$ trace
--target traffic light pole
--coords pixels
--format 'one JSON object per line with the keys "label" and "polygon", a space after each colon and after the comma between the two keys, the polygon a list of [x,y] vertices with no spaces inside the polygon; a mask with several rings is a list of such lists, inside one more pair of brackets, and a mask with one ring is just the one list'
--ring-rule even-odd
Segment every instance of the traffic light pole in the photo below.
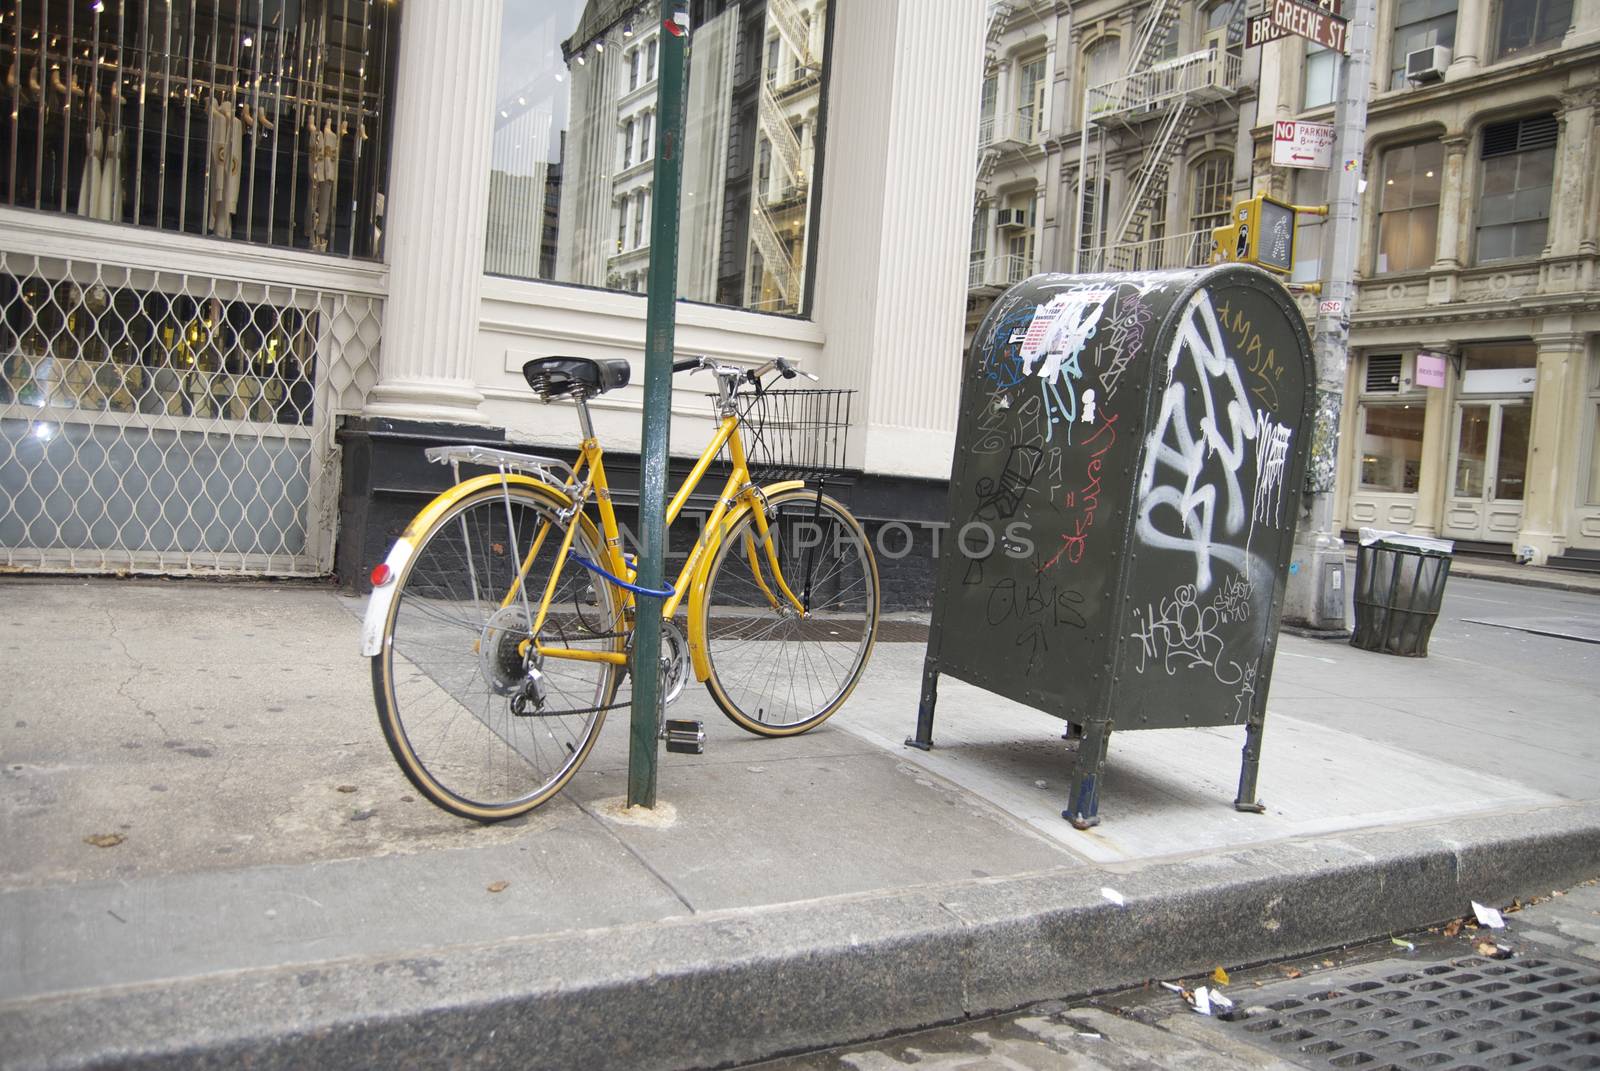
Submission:
{"label": "traffic light pole", "polygon": [[1359,213],[1363,156],[1375,23],[1375,0],[1355,0],[1349,16],[1349,55],[1340,61],[1341,75],[1335,118],[1334,162],[1328,178],[1328,216],[1324,228],[1324,272],[1315,327],[1316,391],[1317,407],[1302,510],[1298,520],[1283,620],[1313,630],[1346,633],[1345,548],[1334,520],[1334,496],[1338,457],[1338,441],[1349,349],[1349,322],[1356,294],[1353,278],[1360,238]]}

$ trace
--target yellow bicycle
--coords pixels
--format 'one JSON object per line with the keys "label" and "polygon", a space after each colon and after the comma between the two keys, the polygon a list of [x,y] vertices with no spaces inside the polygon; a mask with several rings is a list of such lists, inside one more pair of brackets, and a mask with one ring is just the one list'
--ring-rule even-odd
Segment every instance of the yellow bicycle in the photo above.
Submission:
{"label": "yellow bicycle", "polygon": [[[823,489],[824,478],[842,467],[850,391],[772,389],[769,383],[803,374],[781,358],[750,370],[696,358],[675,361],[674,372],[708,371],[716,378],[718,428],[667,508],[668,527],[679,518],[696,486],[720,459],[728,468],[726,481],[672,588],[652,592],[637,585],[633,559],[625,551],[587,401],[629,382],[628,361],[551,356],[526,362],[523,375],[543,400],[573,400],[583,436],[576,463],[466,444],[427,450],[429,460],[452,465],[457,482],[422,508],[372,575],[373,591],[363,626],[363,653],[370,656],[376,704],[387,743],[406,776],[431,801],[450,812],[486,822],[511,818],[544,803],[567,783],[590,752],[628,669],[637,595],[663,598],[663,697],[674,701],[692,674],[734,724],[760,736],[790,736],[813,729],[838,710],[859,680],[875,641],[879,612],[879,571],[861,523]],[[794,476],[757,486],[751,460],[760,472]],[[462,480],[463,464],[492,470]]]}

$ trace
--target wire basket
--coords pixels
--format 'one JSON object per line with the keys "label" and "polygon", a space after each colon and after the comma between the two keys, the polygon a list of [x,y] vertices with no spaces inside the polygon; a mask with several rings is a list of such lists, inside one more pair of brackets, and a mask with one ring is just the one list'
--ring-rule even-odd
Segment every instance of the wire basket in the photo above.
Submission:
{"label": "wire basket", "polygon": [[741,417],[746,452],[751,473],[759,481],[818,478],[845,472],[852,389],[780,389],[751,394],[745,402]]}

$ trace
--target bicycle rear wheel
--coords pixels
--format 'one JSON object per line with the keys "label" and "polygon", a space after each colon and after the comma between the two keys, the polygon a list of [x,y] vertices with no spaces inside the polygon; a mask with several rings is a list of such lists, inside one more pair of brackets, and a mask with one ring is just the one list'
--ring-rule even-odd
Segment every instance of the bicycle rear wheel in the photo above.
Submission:
{"label": "bicycle rear wheel", "polygon": [[714,701],[736,725],[764,737],[796,735],[821,724],[843,704],[862,674],[875,639],[879,612],[879,582],[875,560],[863,528],[841,504],[813,489],[797,488],[768,497],[769,533],[784,581],[806,609],[797,612],[778,586],[753,513],[742,519],[724,540],[711,567],[702,611],[710,673],[707,684]]}
{"label": "bicycle rear wheel", "polygon": [[[453,504],[417,539],[417,548],[395,582],[399,586],[372,669],[380,721],[392,754],[415,787],[443,810],[485,822],[521,815],[550,798],[572,777],[594,744],[621,679],[622,667],[611,663],[539,656],[528,641],[564,535],[559,516],[564,503],[532,487],[484,487]],[[612,586],[595,580],[568,555],[557,577],[540,640],[545,646],[592,652],[624,650],[620,600]],[[570,553],[602,561],[599,538],[588,518],[578,515]],[[517,581],[522,563],[529,562],[524,579]]]}

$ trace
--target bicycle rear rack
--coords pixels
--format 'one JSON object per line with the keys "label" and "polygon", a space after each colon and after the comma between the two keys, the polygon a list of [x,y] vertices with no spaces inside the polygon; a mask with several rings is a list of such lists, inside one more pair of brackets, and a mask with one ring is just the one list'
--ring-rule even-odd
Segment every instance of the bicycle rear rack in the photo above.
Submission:
{"label": "bicycle rear rack", "polygon": [[424,454],[430,462],[451,465],[455,482],[460,483],[460,464],[465,463],[498,469],[503,476],[509,470],[541,478],[559,487],[568,487],[576,483],[576,475],[571,465],[560,459],[521,453],[471,444],[457,444],[428,448]]}

